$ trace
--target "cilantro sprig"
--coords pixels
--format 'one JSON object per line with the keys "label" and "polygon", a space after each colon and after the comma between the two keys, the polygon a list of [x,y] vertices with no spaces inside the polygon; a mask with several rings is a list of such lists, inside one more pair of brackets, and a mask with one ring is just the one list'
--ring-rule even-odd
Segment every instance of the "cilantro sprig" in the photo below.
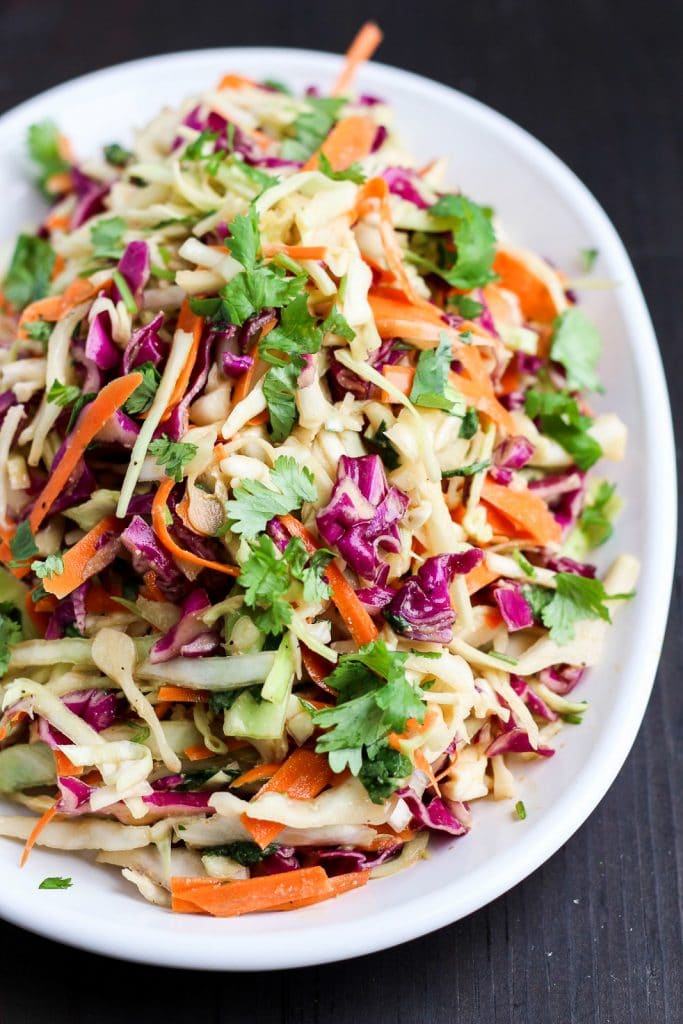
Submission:
{"label": "cilantro sprig", "polygon": [[123,236],[126,229],[126,222],[120,217],[117,216],[101,220],[91,226],[90,234],[94,258],[99,260],[116,261],[123,255],[124,249]]}
{"label": "cilantro sprig", "polygon": [[233,489],[233,498],[226,503],[226,510],[232,532],[243,536],[248,540],[252,540],[265,531],[267,523],[276,516],[289,513],[301,507],[303,503],[315,501],[317,492],[313,475],[306,467],[300,467],[291,456],[279,456],[270,472],[268,486],[257,480],[244,480]]}
{"label": "cilantro sprig", "polygon": [[423,240],[423,245],[418,245],[419,239],[415,238],[408,257],[424,269],[440,276],[453,287],[469,290],[486,284],[495,279],[492,267],[495,255],[496,236],[491,222],[490,211],[461,194],[450,194],[441,197],[428,211],[431,216],[445,222],[451,234],[452,246],[434,245],[432,240]]}
{"label": "cilantro sprig", "polygon": [[292,137],[284,140],[281,151],[282,159],[305,162],[321,146],[337,120],[342,108],[347,101],[343,98],[328,98],[308,97],[306,101],[308,109],[297,117],[292,126]]}
{"label": "cilantro sprig", "polygon": [[184,467],[197,454],[198,446],[190,442],[172,441],[166,434],[150,443],[148,451],[155,457],[156,464],[165,468],[166,475],[178,482],[182,480]]}
{"label": "cilantro sprig", "polygon": [[555,575],[556,589],[553,591],[535,585],[523,586],[522,591],[534,614],[550,632],[550,638],[563,646],[575,638],[575,626],[578,622],[595,619],[611,622],[610,612],[604,601],[631,598],[631,594],[612,595],[607,593],[601,580],[570,573],[560,572]]}
{"label": "cilantro sprig", "polygon": [[245,604],[255,611],[254,622],[262,632],[279,635],[292,619],[292,600],[301,596],[308,603],[327,600],[330,592],[329,586],[323,578],[324,570],[333,557],[332,553],[322,548],[310,556],[300,538],[292,538],[281,555],[268,534],[262,534],[253,546],[249,557],[242,566],[239,583],[244,589]]}
{"label": "cilantro sprig", "polygon": [[56,256],[49,242],[39,237],[25,234],[20,234],[16,242],[9,269],[2,285],[5,296],[15,309],[20,310],[30,303],[46,296],[50,287],[51,276]]}
{"label": "cilantro sprig", "polygon": [[453,415],[464,416],[466,409],[464,399],[449,382],[449,373],[453,358],[451,341],[446,334],[442,331],[437,348],[420,352],[409,400],[418,406],[439,409]]}
{"label": "cilantro sprig", "polygon": [[564,392],[544,392],[532,389],[527,392],[525,402],[525,411],[532,419],[539,418],[542,432],[560,444],[573,458],[579,469],[586,471],[602,457],[602,449],[599,443],[587,432],[593,421],[590,417],[581,414],[576,399]]}
{"label": "cilantro sprig", "polygon": [[23,640],[23,634],[20,610],[9,602],[0,602],[0,676],[4,675],[9,665],[10,657],[10,649],[12,645]]}
{"label": "cilantro sprig", "polygon": [[62,556],[58,553],[47,555],[46,560],[36,560],[31,563],[31,569],[39,579],[51,579],[53,576],[62,574],[64,570],[64,564]]}
{"label": "cilantro sprig", "polygon": [[38,184],[44,195],[50,197],[51,193],[48,187],[49,179],[53,176],[69,169],[69,162],[61,155],[59,141],[59,131],[57,126],[52,120],[46,120],[30,125],[27,139],[29,156],[39,171]]}
{"label": "cilantro sprig", "polygon": [[552,360],[559,363],[565,368],[568,388],[572,390],[601,390],[597,369],[602,350],[602,342],[599,332],[583,311],[577,308],[570,308],[563,313],[554,321],[550,355]]}
{"label": "cilantro sprig", "polygon": [[130,416],[137,416],[148,411],[152,404],[161,379],[161,375],[154,365],[149,360],[135,369],[143,374],[143,380],[126,401],[122,409]]}

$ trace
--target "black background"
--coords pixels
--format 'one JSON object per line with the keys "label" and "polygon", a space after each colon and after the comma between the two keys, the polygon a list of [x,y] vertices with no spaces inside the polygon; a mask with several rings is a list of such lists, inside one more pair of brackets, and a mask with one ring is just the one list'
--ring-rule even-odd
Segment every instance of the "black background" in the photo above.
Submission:
{"label": "black background", "polygon": [[[202,975],[123,964],[64,948],[0,922],[0,1022],[110,1022],[128,1019],[152,1024],[191,1020],[295,1024],[375,1022],[555,1024],[680,1024],[683,1020],[681,917],[682,833],[681,575],[678,569],[667,637],[657,683],[637,743],[611,791],[583,828],[542,868],[506,896],[463,921],[410,944],[347,963],[266,975]],[[291,45],[340,51],[366,17],[375,17],[387,32],[379,58],[445,82],[492,105],[537,135],[579,174],[612,217],[636,266],[660,339],[675,415],[682,403],[680,301],[683,264],[681,181],[681,9],[675,0],[618,3],[605,0],[480,0],[476,3],[430,0],[308,5],[300,0],[256,0],[250,3],[117,0],[108,3],[19,0],[0,3],[0,110],[4,110],[54,84],[105,65],[160,52],[220,45]]]}

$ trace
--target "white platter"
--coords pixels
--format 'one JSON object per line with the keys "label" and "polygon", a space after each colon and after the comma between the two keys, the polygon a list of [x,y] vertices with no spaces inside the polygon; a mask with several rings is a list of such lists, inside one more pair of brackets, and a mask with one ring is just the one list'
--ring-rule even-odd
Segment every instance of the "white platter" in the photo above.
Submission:
{"label": "white platter", "polygon": [[[675,462],[668,396],[655,337],[642,294],[623,246],[605,213],[573,173],[538,141],[499,114],[456,91],[406,72],[373,63],[361,71],[359,87],[390,100],[407,145],[425,159],[445,153],[451,166],[450,181],[481,202],[494,205],[512,239],[543,254],[567,270],[578,274],[578,250],[590,246],[599,249],[598,275],[620,283],[616,289],[581,294],[582,303],[602,330],[606,349],[601,372],[609,393],[597,404],[617,411],[630,427],[627,463],[608,469],[626,502],[615,537],[601,554],[601,567],[620,549],[637,554],[643,566],[637,597],[619,615],[602,662],[581,686],[580,695],[592,704],[581,728],[566,728],[557,741],[558,753],[552,760],[525,768],[521,792],[529,815],[524,822],[515,821],[509,803],[475,802],[473,832],[434,851],[432,857],[407,872],[374,883],[339,900],[291,913],[226,920],[172,914],[144,903],[115,870],[96,866],[83,857],[35,849],[25,869],[19,870],[19,845],[0,839],[0,914],[10,921],[44,935],[97,953],[168,966],[202,969],[261,970],[316,964],[359,955],[412,939],[475,911],[519,882],[551,856],[577,830],[608,789],[628,754],[644,714],[660,653],[671,588],[676,530]],[[316,82],[326,87],[338,71],[341,58],[317,52],[252,48],[197,51],[150,58],[93,73],[42,94],[0,118],[0,244],[11,242],[15,233],[38,218],[40,207],[26,166],[24,140],[29,123],[53,117],[83,157],[107,142],[129,140],[131,131],[162,107],[204,89],[226,71],[286,81],[297,90]],[[38,891],[40,879],[55,874],[72,876],[75,885],[67,891]]]}

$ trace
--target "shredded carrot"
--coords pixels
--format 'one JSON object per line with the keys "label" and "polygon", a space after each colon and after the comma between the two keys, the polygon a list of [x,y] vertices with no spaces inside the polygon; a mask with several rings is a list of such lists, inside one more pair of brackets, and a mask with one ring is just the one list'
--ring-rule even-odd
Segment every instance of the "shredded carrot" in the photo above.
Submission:
{"label": "shredded carrot", "polygon": [[542,546],[560,542],[562,535],[561,526],[549,510],[547,504],[531,491],[515,491],[487,480],[483,484],[481,495],[483,499],[524,530]]}
{"label": "shredded carrot", "polygon": [[326,157],[335,172],[347,170],[351,165],[367,156],[371,151],[377,132],[377,124],[367,117],[360,115],[353,115],[337,121],[318,151],[313,154],[302,167],[305,172],[318,169],[320,152]]}
{"label": "shredded carrot", "polygon": [[504,537],[508,539],[520,537],[525,537],[529,540],[529,535],[515,526],[515,524],[498,510],[483,500],[480,505],[485,509],[487,521],[496,537]]}
{"label": "shredded carrot", "polygon": [[[405,396],[409,396],[411,392],[415,375],[415,368],[411,366],[399,365],[391,365],[387,364],[382,367],[382,376],[391,384]],[[381,401],[388,404],[393,401],[392,396],[383,391],[380,397]]]}
{"label": "shredded carrot", "polygon": [[491,629],[497,628],[502,623],[502,617],[498,609],[499,608],[492,607],[487,609],[484,616],[484,621],[486,626]]}
{"label": "shredded carrot", "polygon": [[275,907],[271,907],[271,911],[288,911],[298,909],[324,901],[365,885],[370,879],[370,870],[352,872],[327,878],[332,891],[323,895],[294,901]]}
{"label": "shredded carrot", "polygon": [[[325,574],[329,583],[333,602],[340,613],[352,637],[358,645],[362,646],[375,640],[378,635],[378,631],[369,614],[336,564],[332,562],[325,568]],[[290,515],[279,516],[280,521],[290,534],[300,538],[310,554],[319,548],[310,533],[300,522]]]}
{"label": "shredded carrot", "polygon": [[39,635],[44,636],[48,625],[50,616],[56,608],[56,599],[50,596],[37,602],[33,602],[33,595],[36,588],[26,593],[24,601],[25,611]]}
{"label": "shredded carrot", "polygon": [[61,254],[57,254],[54,261],[53,268],[51,274],[51,281],[54,281],[63,271],[66,264],[65,258]]}
{"label": "shredded carrot", "polygon": [[268,763],[256,766],[244,772],[236,778],[230,783],[230,787],[238,787],[256,782],[264,782],[272,778],[281,767],[280,763]]}
{"label": "shredded carrot", "polygon": [[25,324],[43,319],[50,322],[55,322],[61,319],[76,306],[94,297],[98,291],[107,287],[106,283],[96,287],[88,280],[81,278],[76,278],[67,288],[63,294],[40,299],[28,305],[22,312],[19,323],[18,338],[26,338]]}
{"label": "shredded carrot", "polygon": [[28,837],[25,844],[20,863],[21,868],[24,866],[33,847],[44,828],[48,825],[57,812],[57,800],[38,820]]}
{"label": "shredded carrot", "polygon": [[267,243],[262,246],[264,256],[271,257],[280,254],[284,254],[295,260],[307,260],[322,261],[326,259],[328,250],[326,246],[318,246],[288,245],[280,243]]}
{"label": "shredded carrot", "polygon": [[157,698],[161,702],[201,703],[209,699],[209,692],[204,690],[197,690],[180,686],[168,685],[162,685],[157,694]]}
{"label": "shredded carrot", "polygon": [[192,334],[192,344],[185,363],[179,375],[161,421],[166,421],[171,415],[175,407],[182,399],[189,384],[199,350],[204,323],[203,318],[193,313],[186,298],[183,302],[178,319],[177,329]]}
{"label": "shredded carrot", "polygon": [[157,573],[151,569],[143,573],[143,578],[145,587],[149,595],[151,600],[160,603],[166,602],[166,599],[163,593],[159,588],[157,581]]}
{"label": "shredded carrot", "polygon": [[489,584],[499,578],[500,573],[490,569],[484,559],[476,567],[467,574],[465,578],[468,594],[471,595],[482,589]]}
{"label": "shredded carrot", "polygon": [[354,38],[346,53],[344,66],[332,89],[331,95],[336,96],[345,95],[351,84],[360,66],[371,59],[374,53],[381,43],[383,38],[383,33],[377,24],[369,21],[362,26]]}
{"label": "shredded carrot", "polygon": [[525,320],[547,323],[553,322],[559,311],[548,286],[521,261],[516,259],[508,252],[498,251],[493,264],[493,269],[500,279],[499,285],[517,295]]}
{"label": "shredded carrot", "polygon": [[[269,792],[285,793],[293,799],[313,799],[329,784],[332,774],[327,757],[305,748],[300,748],[294,751],[265,785],[259,790],[254,799]],[[242,822],[257,843],[264,848],[275,839],[285,826],[281,823],[250,818],[246,812],[241,817]]]}
{"label": "shredded carrot", "polygon": [[191,761],[195,761],[204,760],[215,756],[214,752],[213,752],[203,744],[198,744],[184,749],[183,753],[186,758]]}
{"label": "shredded carrot", "polygon": [[63,556],[63,571],[44,580],[44,589],[61,600],[104,567],[97,555],[107,546],[103,539],[108,533],[115,537],[121,532],[122,523],[113,516],[107,516],[80,539],[74,546],[67,550]]}
{"label": "shredded carrot", "polygon": [[246,880],[228,881],[206,878],[171,878],[172,909],[176,911],[187,912],[189,904],[194,906],[196,912],[205,912],[217,917],[231,917],[253,912],[271,910],[304,900],[321,899],[334,894],[330,881],[321,866],[255,877]]}
{"label": "shredded carrot", "polygon": [[73,187],[73,179],[71,174],[67,171],[53,174],[47,180],[45,184],[47,191],[54,195],[61,193],[66,193],[72,191]]}
{"label": "shredded carrot", "polygon": [[63,490],[71,474],[83,456],[87,446],[112,415],[122,406],[143,380],[143,375],[139,372],[135,372],[113,380],[102,389],[94,400],[83,409],[75,428],[67,440],[63,456],[57,467],[53,469],[44,489],[39,496],[29,517],[31,531],[35,534],[48,513],[53,503]]}
{"label": "shredded carrot", "polygon": [[413,718],[406,720],[406,728],[404,732],[399,734],[394,732],[390,733],[387,738],[388,744],[395,749],[400,751],[402,741],[414,739],[417,736],[422,735],[433,725],[436,718],[436,712],[431,708],[427,713],[422,723]]}
{"label": "shredded carrot", "polygon": [[325,680],[332,670],[330,663],[315,652],[311,650],[302,643],[300,647],[303,664],[313,682],[328,693],[333,692],[330,687],[326,684]]}
{"label": "shredded carrot", "polygon": [[228,73],[221,78],[217,87],[218,91],[225,89],[239,89],[257,86],[257,83],[251,78],[234,73]]}
{"label": "shredded carrot", "polygon": [[416,767],[426,775],[432,788],[435,790],[436,794],[440,796],[440,790],[439,785],[431,765],[427,759],[424,753],[421,749],[417,748],[413,753],[413,760]]}
{"label": "shredded carrot", "polygon": [[206,559],[180,547],[170,534],[165,517],[168,497],[174,485],[174,480],[166,476],[161,482],[155,494],[152,506],[152,522],[154,531],[166,549],[178,559],[208,568],[232,576],[238,576],[240,571],[238,567],[221,563]]}
{"label": "shredded carrot", "polygon": [[6,722],[0,728],[0,742],[4,741],[11,732],[15,726],[28,717],[27,713],[23,711],[17,711],[10,714],[9,715]]}
{"label": "shredded carrot", "polygon": [[87,592],[85,600],[86,611],[91,614],[109,614],[120,611],[121,607],[101,585],[91,585]]}
{"label": "shredded carrot", "polygon": [[510,413],[504,408],[495,395],[491,378],[478,349],[473,345],[462,346],[458,350],[457,357],[463,365],[468,377],[453,372],[449,374],[449,379],[455,388],[481,412],[487,416],[508,434],[514,434],[517,430],[516,424]]}
{"label": "shredded carrot", "polygon": [[56,748],[53,751],[55,759],[57,775],[63,777],[78,777],[82,775],[84,770],[83,766],[76,766],[71,761],[60,749]]}
{"label": "shredded carrot", "polygon": [[370,291],[368,298],[378,332],[382,339],[398,337],[408,338],[417,343],[419,347],[432,348],[439,342],[441,333],[445,333],[455,338],[457,334],[442,321],[437,314],[436,318],[423,307],[418,308],[405,301],[401,302]]}
{"label": "shredded carrot", "polygon": [[165,719],[172,709],[172,703],[167,701],[160,702],[157,702],[154,706],[154,710],[156,715],[159,720]]}
{"label": "shredded carrot", "polygon": [[[243,373],[239,377],[234,387],[231,397],[231,408],[235,408],[249,393],[251,389],[256,367],[256,358],[249,368]],[[277,322],[274,318],[265,324],[260,333],[258,341],[254,343],[254,347],[274,328]]]}
{"label": "shredded carrot", "polygon": [[70,223],[70,219],[67,215],[52,213],[44,222],[46,228],[51,232],[58,230],[64,231],[68,230]]}
{"label": "shredded carrot", "polygon": [[247,422],[247,426],[255,426],[262,425],[268,422],[269,418],[269,413],[267,409],[259,413],[248,421]]}

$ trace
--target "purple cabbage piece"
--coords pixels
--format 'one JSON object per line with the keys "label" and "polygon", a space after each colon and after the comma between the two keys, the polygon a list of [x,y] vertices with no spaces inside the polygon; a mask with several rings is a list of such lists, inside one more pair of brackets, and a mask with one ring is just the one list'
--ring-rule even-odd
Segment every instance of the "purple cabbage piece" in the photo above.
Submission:
{"label": "purple cabbage piece", "polygon": [[522,391],[513,391],[499,396],[499,400],[505,409],[511,412],[518,411],[524,409],[525,403],[525,393]]}
{"label": "purple cabbage piece", "polygon": [[502,617],[509,631],[512,632],[532,626],[534,622],[532,609],[524,597],[520,584],[510,581],[506,581],[493,587],[493,596]]}
{"label": "purple cabbage piece", "polygon": [[118,713],[117,693],[94,689],[83,691],[78,691],[65,695],[62,700],[66,707],[98,732],[110,727],[116,720]]}
{"label": "purple cabbage piece", "polygon": [[179,813],[210,812],[209,801],[212,795],[210,791],[202,792],[162,792],[157,791],[142,797],[144,803],[154,807],[161,808],[168,813]]}
{"label": "purple cabbage piece", "polygon": [[71,177],[74,182],[77,200],[73,211],[71,215],[70,228],[74,230],[79,227],[88,219],[104,209],[104,200],[110,190],[109,184],[96,181],[87,176],[78,168],[74,166],[70,171]]}
{"label": "purple cabbage piece", "polygon": [[481,304],[483,308],[480,314],[474,321],[496,338],[500,337],[499,333],[497,329],[483,290],[480,288],[475,292],[476,300]]}
{"label": "purple cabbage piece", "polygon": [[134,495],[131,499],[128,506],[128,515],[135,515],[142,516],[151,515],[154,494],[149,492],[144,494]]}
{"label": "purple cabbage piece", "polygon": [[184,578],[169,555],[160,545],[151,528],[139,515],[135,515],[120,537],[122,544],[131,553],[133,568],[142,577],[146,571],[152,570],[156,573],[158,587],[172,600],[176,599],[182,592],[184,585]]}
{"label": "purple cabbage piece", "polygon": [[454,836],[464,836],[469,830],[455,815],[443,799],[435,796],[428,804],[423,803],[413,789],[407,787],[397,791],[397,795],[404,800],[415,820],[421,825],[433,831],[444,832]]}
{"label": "purple cabbage piece", "polygon": [[11,389],[0,394],[0,426],[1,426],[9,409],[19,402]]}
{"label": "purple cabbage piece", "polygon": [[277,518],[273,518],[267,523],[266,531],[273,541],[275,545],[281,553],[287,548],[290,538],[290,536],[285,528]]}
{"label": "purple cabbage piece", "polygon": [[[355,397],[361,400],[368,399],[379,393],[379,389],[372,383],[361,378],[337,361],[333,354],[329,367],[330,383],[334,399],[338,401],[342,400],[347,392],[351,392]],[[394,347],[395,339],[385,339],[379,348],[368,355],[370,365],[376,370],[381,373],[383,366],[396,364],[402,356],[402,352]]]}
{"label": "purple cabbage piece", "polygon": [[210,654],[215,649],[219,641],[215,633],[199,618],[211,605],[209,597],[203,589],[197,588],[186,597],[181,608],[181,616],[177,623],[162,637],[155,643],[150,652],[149,659],[151,663],[159,663],[180,656],[194,656],[187,651],[192,643],[205,635],[212,641]]}
{"label": "purple cabbage piece", "polygon": [[420,209],[427,209],[430,204],[425,200],[416,187],[415,182],[417,175],[410,169],[395,166],[389,167],[382,171],[381,176],[386,182],[391,193],[413,204]]}
{"label": "purple cabbage piece", "polygon": [[479,548],[473,548],[460,554],[446,554],[428,558],[413,577],[407,580],[395,594],[383,613],[396,632],[410,639],[437,642],[444,644],[449,643],[452,638],[452,627],[456,617],[451,605],[448,588],[456,574],[468,574],[482,561],[483,553]]}
{"label": "purple cabbage piece", "polygon": [[559,664],[543,670],[539,675],[540,681],[549,689],[561,696],[567,695],[581,682],[586,672],[586,667]]}
{"label": "purple cabbage piece", "polygon": [[574,526],[582,510],[585,500],[586,484],[585,473],[576,470],[563,474],[549,475],[542,479],[530,482],[529,487],[546,501],[555,518],[562,526],[564,536]]}
{"label": "purple cabbage piece", "polygon": [[488,476],[493,482],[502,486],[507,486],[512,482],[513,476],[513,471],[509,469],[503,468],[496,466],[491,466],[488,470]]}
{"label": "purple cabbage piece", "polygon": [[362,106],[373,106],[387,103],[384,99],[368,94],[361,94],[358,98],[358,104]]}
{"label": "purple cabbage piece", "polygon": [[351,568],[362,578],[374,581],[382,564],[378,550],[380,546],[395,553],[400,550],[399,524],[408,505],[408,496],[394,487],[388,487],[381,459],[376,454],[358,457],[341,456],[336,482],[329,504],[316,515],[316,522],[321,536],[326,543],[335,544]]}
{"label": "purple cabbage piece", "polygon": [[111,337],[111,323],[110,316],[107,310],[103,310],[90,322],[85,345],[85,357],[95,363],[100,370],[108,370],[118,365],[120,354]]}
{"label": "purple cabbage piece", "polygon": [[66,777],[60,776],[57,780],[57,784],[60,791],[60,798],[57,805],[57,812],[69,816],[88,811],[90,798],[93,788],[76,777]]}
{"label": "purple cabbage piece", "polygon": [[298,870],[301,866],[294,847],[281,846],[271,855],[263,859],[259,866],[259,874],[270,875]]}
{"label": "purple cabbage piece", "polygon": [[514,674],[510,674],[510,684],[515,693],[519,696],[528,707],[533,714],[548,721],[555,721],[559,717],[531,688],[523,678]]}
{"label": "purple cabbage piece", "polygon": [[545,560],[546,567],[556,572],[568,573],[582,576],[588,578],[596,578],[597,569],[595,565],[587,563],[581,563],[563,555],[562,557],[550,557]]}
{"label": "purple cabbage piece", "polygon": [[249,354],[256,343],[264,327],[273,319],[274,311],[272,308],[266,308],[254,314],[247,319],[239,330],[238,338],[237,339],[239,352]]}
{"label": "purple cabbage piece", "polygon": [[164,314],[159,312],[150,323],[133,331],[130,339],[123,354],[122,364],[124,373],[128,373],[146,362],[150,362],[157,367],[164,355],[164,343],[160,340],[158,333],[164,323]]}
{"label": "purple cabbage piece", "polygon": [[[141,304],[142,293],[150,276],[150,256],[148,244],[143,241],[132,241],[127,246],[118,264],[118,270],[124,278],[138,306]],[[118,301],[122,297],[115,284],[112,290],[114,301]]]}
{"label": "purple cabbage piece", "polygon": [[172,492],[167,503],[173,519],[171,530],[176,540],[181,547],[205,559],[218,562],[224,561],[225,549],[219,542],[207,537],[201,536],[187,527],[177,513],[178,498],[176,493]]}
{"label": "purple cabbage piece", "polygon": [[385,142],[388,136],[388,129],[383,125],[379,125],[376,132],[371,148],[371,153],[377,152]]}
{"label": "purple cabbage piece", "polygon": [[[67,485],[54,502],[51,508],[51,514],[57,514],[88,499],[96,488],[97,482],[92,472],[83,458],[75,468],[70,477]],[[67,435],[57,451],[52,464],[52,472],[56,469],[64,455],[70,435]],[[30,512],[32,505],[25,511]],[[41,486],[41,491],[44,484],[44,480]]]}
{"label": "purple cabbage piece", "polygon": [[556,753],[554,749],[540,746],[534,749],[525,730],[514,727],[502,733],[488,746],[485,752],[487,758],[503,754],[518,753],[534,753],[544,757],[551,757]]}
{"label": "purple cabbage piece", "polygon": [[87,580],[66,597],[59,601],[57,607],[51,616],[45,631],[45,639],[49,640],[63,638],[67,625],[75,625],[80,633],[84,633],[85,627],[85,599],[91,582]]}
{"label": "purple cabbage piece", "polygon": [[396,592],[394,588],[387,586],[387,580],[389,572],[389,567],[386,563],[380,567],[376,577],[376,581],[372,586],[356,589],[356,594],[366,607],[372,613],[378,613],[389,603],[394,596]]}
{"label": "purple cabbage piece", "polygon": [[252,356],[248,355],[240,355],[230,352],[224,352],[221,361],[221,369],[226,376],[236,377],[240,376],[253,366],[254,360]]}
{"label": "purple cabbage piece", "polygon": [[535,378],[544,363],[540,357],[519,351],[515,352],[515,363],[517,371],[523,375]]}
{"label": "purple cabbage piece", "polygon": [[327,874],[332,877],[342,874],[358,872],[376,867],[397,855],[404,845],[400,842],[389,844],[378,852],[370,853],[360,850],[346,849],[342,848],[313,850],[306,852],[306,866],[323,866]]}
{"label": "purple cabbage piece", "polygon": [[132,449],[137,439],[140,427],[129,416],[118,408],[96,435],[96,440],[105,443],[112,443],[127,449]]}
{"label": "purple cabbage piece", "polygon": [[512,436],[503,441],[494,451],[493,459],[496,466],[508,469],[517,470],[525,466],[534,454],[535,449],[533,444],[524,436]]}

